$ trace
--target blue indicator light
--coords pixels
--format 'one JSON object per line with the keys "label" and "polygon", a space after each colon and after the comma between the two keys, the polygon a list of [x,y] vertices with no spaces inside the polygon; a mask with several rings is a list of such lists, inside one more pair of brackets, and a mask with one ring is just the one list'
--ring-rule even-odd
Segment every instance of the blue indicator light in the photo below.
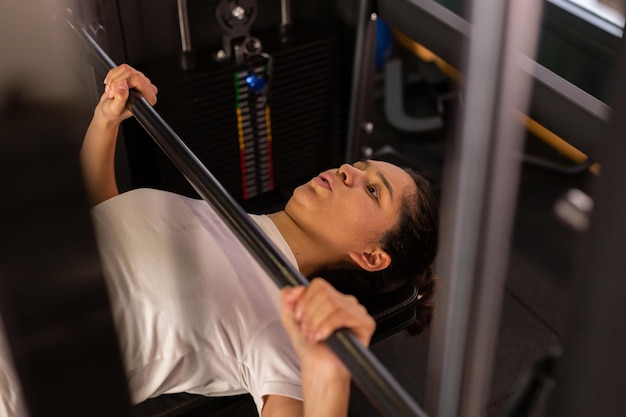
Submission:
{"label": "blue indicator light", "polygon": [[246,82],[252,91],[257,92],[261,91],[265,86],[265,81],[263,78],[259,77],[254,74],[253,74],[246,76]]}

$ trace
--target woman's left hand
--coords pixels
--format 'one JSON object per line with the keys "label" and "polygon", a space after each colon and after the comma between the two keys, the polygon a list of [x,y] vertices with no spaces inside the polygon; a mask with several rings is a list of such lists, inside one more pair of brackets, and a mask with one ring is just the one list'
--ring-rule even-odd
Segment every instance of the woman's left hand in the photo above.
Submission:
{"label": "woman's left hand", "polygon": [[332,285],[320,278],[313,280],[308,287],[286,287],[281,290],[281,315],[282,321],[297,354],[300,359],[303,370],[308,369],[320,372],[324,369],[334,372],[348,372],[343,364],[323,342],[337,330],[343,328],[350,330],[364,346],[368,346],[376,326],[375,321],[355,297],[338,292]]}

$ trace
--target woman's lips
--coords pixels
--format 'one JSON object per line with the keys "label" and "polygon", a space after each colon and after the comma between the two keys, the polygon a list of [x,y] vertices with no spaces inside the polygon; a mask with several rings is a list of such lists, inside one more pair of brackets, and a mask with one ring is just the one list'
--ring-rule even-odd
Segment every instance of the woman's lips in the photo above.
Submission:
{"label": "woman's lips", "polygon": [[315,179],[325,187],[332,191],[332,179],[328,177],[329,176],[324,173],[322,173]]}

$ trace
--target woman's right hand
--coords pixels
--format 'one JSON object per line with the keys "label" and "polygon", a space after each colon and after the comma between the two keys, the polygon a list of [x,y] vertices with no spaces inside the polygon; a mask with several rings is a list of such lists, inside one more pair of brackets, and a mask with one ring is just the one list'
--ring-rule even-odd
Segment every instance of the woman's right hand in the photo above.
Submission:
{"label": "woman's right hand", "polygon": [[143,73],[126,64],[123,64],[111,70],[110,70],[104,80],[105,88],[104,92],[95,111],[108,122],[118,124],[133,114],[125,107],[129,96],[129,89],[133,88],[137,91],[153,106],[156,102],[158,89]]}

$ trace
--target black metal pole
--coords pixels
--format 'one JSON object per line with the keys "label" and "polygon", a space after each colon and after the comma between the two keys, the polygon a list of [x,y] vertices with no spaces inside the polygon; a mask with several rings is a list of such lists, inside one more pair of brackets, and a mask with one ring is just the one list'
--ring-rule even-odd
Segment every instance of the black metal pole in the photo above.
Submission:
{"label": "black metal pole", "polygon": [[[234,200],[208,170],[189,149],[180,138],[143,97],[132,93],[127,106],[134,116],[205,201],[209,203],[257,260],[280,288],[289,285],[308,285],[308,281],[294,268],[250,219],[243,209]],[[350,369],[356,385],[369,397],[371,402],[385,415],[394,416],[410,416],[427,417],[424,412],[401,387],[370,351],[364,348],[351,333],[341,329],[328,339],[327,344],[344,364]],[[73,19],[70,11],[66,20],[80,40],[85,50],[89,55],[91,64],[106,72],[117,66],[90,35],[85,28]]]}
{"label": "black metal pole", "polygon": [[368,145],[374,130],[373,119],[374,100],[376,39],[376,26],[377,14],[372,12],[372,0],[360,0],[358,6],[356,35],[352,74],[352,83],[351,87],[346,150],[345,154],[346,162],[352,162],[362,158],[364,154],[363,150],[364,146]]}

